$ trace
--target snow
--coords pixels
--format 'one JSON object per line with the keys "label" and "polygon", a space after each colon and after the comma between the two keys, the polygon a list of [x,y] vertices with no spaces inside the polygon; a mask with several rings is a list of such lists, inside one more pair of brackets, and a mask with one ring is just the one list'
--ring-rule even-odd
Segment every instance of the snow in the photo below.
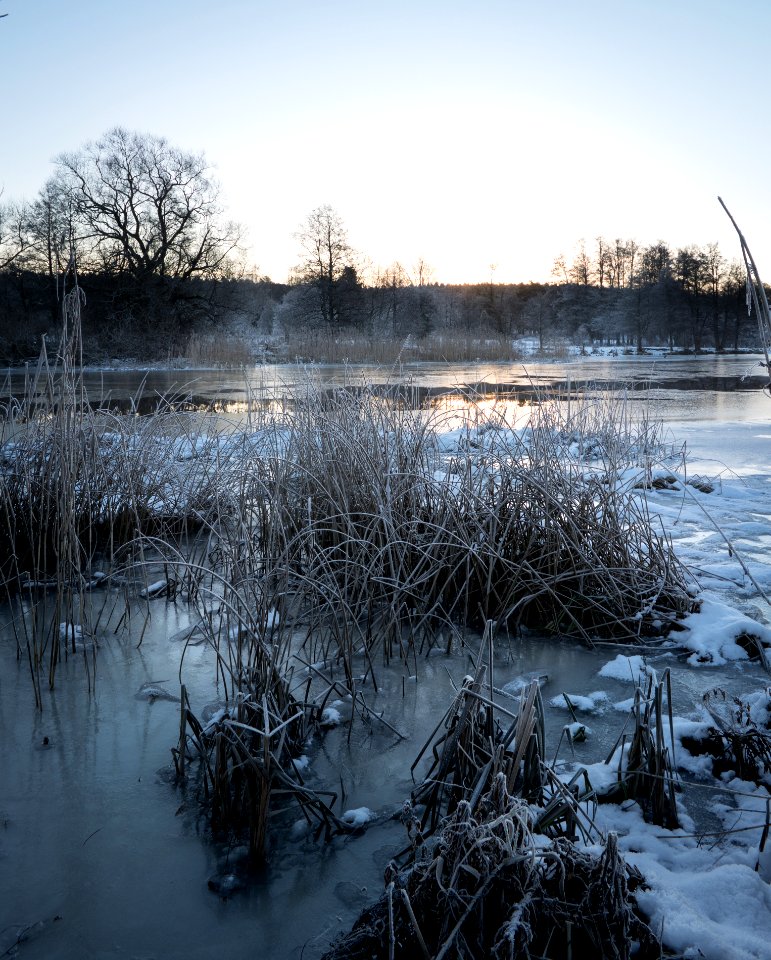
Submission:
{"label": "snow", "polygon": [[748,864],[732,861],[731,853],[711,844],[701,844],[682,830],[668,832],[644,822],[639,807],[635,805],[623,807],[611,805],[598,807],[597,823],[604,831],[613,830],[619,835],[619,848],[628,862],[637,867],[645,877],[646,886],[636,892],[637,902],[654,930],[662,931],[665,945],[692,958],[703,957],[707,960],[769,960],[771,956],[771,888]]}
{"label": "snow", "polygon": [[567,725],[563,728],[570,741],[577,742],[583,741],[592,732],[590,727],[589,727],[577,721]]}
{"label": "snow", "polygon": [[302,773],[306,773],[310,766],[310,759],[307,755],[303,754],[293,759],[291,764],[295,771]]}
{"label": "snow", "polygon": [[626,656],[619,653],[615,658],[604,665],[599,672],[599,676],[636,684],[641,683],[653,671],[646,665],[642,656],[638,655]]}
{"label": "snow", "polygon": [[59,636],[61,640],[78,642],[83,640],[83,630],[81,626],[67,622],[63,622],[59,624]]}
{"label": "snow", "polygon": [[319,722],[322,727],[331,727],[339,725],[342,721],[342,716],[339,710],[334,707],[327,707],[322,711]]}
{"label": "snow", "polygon": [[662,932],[664,941],[671,950],[689,951],[691,957],[703,957],[707,960],[767,960],[771,955],[771,888],[749,868],[736,864],[718,864],[704,871],[668,869],[650,857],[631,858],[645,873],[649,889],[638,892],[637,901],[653,928]]}
{"label": "snow", "polygon": [[372,810],[365,806],[347,810],[343,813],[341,819],[346,823],[354,827],[361,827],[376,819],[376,815]]}
{"label": "snow", "polygon": [[153,582],[145,588],[141,590],[140,595],[143,598],[152,598],[167,588],[168,584],[166,579],[162,579]]}
{"label": "snow", "polygon": [[620,701],[613,702],[613,709],[619,712],[628,713],[632,708],[635,701],[634,696]]}
{"label": "snow", "polygon": [[608,695],[605,691],[599,690],[585,695],[570,693],[553,697],[548,702],[551,707],[558,709],[570,710],[564,696],[567,696],[574,710],[589,713],[595,713],[600,712],[609,705],[610,699]]}
{"label": "snow", "polygon": [[700,598],[701,606],[699,611],[691,614],[680,624],[688,633],[678,637],[678,643],[693,652],[688,661],[693,665],[722,664],[729,660],[745,660],[749,658],[748,653],[735,640],[742,634],[756,636],[766,646],[771,645],[771,629],[738,611],[733,607],[705,592]]}

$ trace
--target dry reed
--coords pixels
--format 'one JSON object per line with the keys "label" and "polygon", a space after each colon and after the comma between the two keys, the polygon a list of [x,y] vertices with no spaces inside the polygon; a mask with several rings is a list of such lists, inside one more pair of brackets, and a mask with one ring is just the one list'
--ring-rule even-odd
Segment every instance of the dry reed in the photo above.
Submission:
{"label": "dry reed", "polygon": [[363,912],[350,932],[338,940],[323,960],[368,960],[372,958],[421,957],[431,960],[542,958],[590,957],[626,960],[630,957],[659,958],[661,947],[651,930],[634,911],[631,894],[642,878],[620,858],[615,835],[610,834],[601,854],[589,854],[563,838],[547,846],[536,844],[532,830],[532,812],[525,802],[509,793],[504,772],[497,775],[488,791],[474,802],[461,801],[445,821],[433,845],[406,872],[392,866],[385,872],[386,891],[379,901]]}

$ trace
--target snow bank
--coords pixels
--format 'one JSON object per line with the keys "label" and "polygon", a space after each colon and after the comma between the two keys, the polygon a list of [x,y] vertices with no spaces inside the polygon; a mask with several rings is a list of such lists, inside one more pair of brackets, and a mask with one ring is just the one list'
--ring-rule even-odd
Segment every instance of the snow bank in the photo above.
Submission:
{"label": "snow bank", "polygon": [[645,877],[647,886],[636,891],[637,902],[655,931],[663,931],[663,939],[667,947],[688,957],[702,957],[706,960],[771,960],[771,888],[749,865],[730,861],[730,853],[709,844],[701,845],[682,831],[669,832],[644,822],[639,807],[608,805],[597,810],[597,825],[604,830],[615,830],[619,836],[619,847],[628,862],[638,867]]}

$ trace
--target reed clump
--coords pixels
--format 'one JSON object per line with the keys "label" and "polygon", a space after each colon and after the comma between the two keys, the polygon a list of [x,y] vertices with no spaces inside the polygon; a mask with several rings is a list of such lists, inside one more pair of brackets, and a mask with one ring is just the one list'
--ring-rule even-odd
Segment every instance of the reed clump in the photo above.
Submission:
{"label": "reed clump", "polygon": [[542,803],[544,792],[544,773],[542,767],[544,748],[543,706],[537,682],[532,683],[523,694],[519,710],[515,713],[495,703],[492,689],[486,688],[486,666],[480,663],[474,675],[466,677],[442,720],[413,763],[412,772],[430,748],[431,764],[421,784],[413,791],[412,803],[423,810],[421,828],[424,837],[434,831],[445,813],[452,813],[460,802],[470,802],[474,807],[478,798],[489,790],[493,781],[502,773],[507,790],[534,804]]}
{"label": "reed clump", "polygon": [[361,913],[350,932],[337,939],[323,960],[355,960],[406,957],[514,960],[519,957],[560,959],[573,956],[607,958],[660,958],[663,945],[638,912],[633,892],[644,883],[641,873],[623,862],[614,832],[602,837],[595,824],[596,802],[638,799],[647,818],[667,828],[677,827],[670,757],[662,732],[670,715],[668,674],[660,681],[651,674],[636,692],[633,733],[619,738],[622,763],[616,789],[597,797],[584,767],[568,779],[544,760],[544,721],[538,681],[531,681],[516,698],[496,688],[492,679],[492,623],[487,626],[475,672],[464,679],[445,714],[418,755],[412,769],[428,756],[428,768],[402,813],[410,844],[386,868],[384,895]]}
{"label": "reed clump", "polygon": [[703,703],[711,721],[704,736],[683,738],[683,746],[693,755],[711,755],[713,775],[719,777],[730,771],[744,781],[768,784],[771,780],[771,687],[744,698],[729,697],[724,690],[717,688],[704,694]]}
{"label": "reed clump", "polygon": [[476,808],[479,798],[491,790],[500,776],[507,792],[529,805],[532,831],[557,839],[575,840],[579,835],[586,841],[593,836],[593,823],[589,810],[596,801],[595,793],[583,768],[565,782],[544,759],[545,738],[543,705],[538,682],[534,680],[524,688],[518,701],[508,698],[505,707],[499,700],[508,696],[494,687],[491,676],[487,682],[487,666],[480,664],[474,675],[466,677],[449,708],[416,758],[411,769],[413,775],[422,758],[428,753],[432,761],[423,779],[413,791],[410,808],[421,842],[434,833],[446,815],[452,815],[461,802]]}
{"label": "reed clump", "polygon": [[679,786],[676,770],[674,724],[672,709],[670,670],[666,669],[660,680],[653,671],[636,687],[630,715],[632,727],[631,733],[627,732],[628,720],[618,740],[606,759],[605,764],[617,763],[616,783],[598,793],[598,801],[617,803],[632,799],[638,802],[647,821],[669,829],[680,827],[676,798]]}
{"label": "reed clump", "polygon": [[660,958],[661,947],[655,935],[634,910],[632,894],[642,877],[622,860],[614,833],[609,835],[601,853],[587,853],[563,838],[546,845],[535,843],[532,811],[523,800],[509,793],[504,772],[498,772],[489,790],[474,801],[463,800],[444,821],[432,845],[406,870],[400,871],[393,865],[386,870],[384,896],[361,914],[351,931],[335,943],[323,960],[367,960],[371,958],[422,957],[428,960],[546,958],[581,956],[625,960],[633,955],[642,958]]}
{"label": "reed clump", "polygon": [[[657,531],[643,499],[608,481],[608,471],[587,470],[583,462],[565,456],[564,446],[543,422],[523,437],[492,415],[483,423],[466,421],[454,453],[443,455],[441,423],[425,412],[407,409],[370,390],[340,391],[331,396],[309,388],[281,429],[280,456],[247,464],[237,498],[240,542],[250,540],[251,573],[264,584],[280,583],[298,615],[313,623],[312,636],[323,639],[314,659],[348,655],[352,649],[382,644],[386,658],[412,645],[429,648],[454,625],[482,628],[489,619],[510,631],[524,625],[559,634],[624,641],[660,635],[693,605],[689,579],[662,531]],[[618,464],[618,451],[606,453]]]}
{"label": "reed clump", "polygon": [[237,696],[203,724],[192,711],[186,689],[182,687],[179,743],[172,751],[178,781],[185,782],[193,777],[198,800],[205,810],[208,822],[214,836],[238,842],[247,837],[250,857],[254,863],[263,863],[268,853],[270,820],[293,801],[312,830],[328,839],[334,834],[349,832],[351,828],[332,811],[336,794],[311,790],[302,783],[301,765],[294,762],[300,757],[317,715],[312,704],[299,701],[291,694],[289,682],[277,668],[269,649],[263,648],[262,657],[255,657],[239,678]]}
{"label": "reed clump", "polygon": [[[293,638],[302,630],[301,654],[310,662],[340,663],[350,691],[356,656],[366,658],[365,674],[374,681],[378,657],[403,659],[452,642],[458,628],[481,628],[490,620],[509,633],[523,626],[554,634],[627,641],[662,635],[694,605],[689,577],[648,513],[645,499],[615,480],[625,465],[649,463],[658,439],[651,424],[633,421],[624,402],[598,404],[590,399],[540,404],[529,429],[515,432],[498,412],[472,408],[450,435],[441,411],[416,409],[399,389],[392,392],[366,384],[329,393],[309,380],[283,409],[237,424],[160,403],[151,416],[119,415],[87,398],[76,361],[80,328],[74,325],[61,361],[50,366],[44,354],[23,401],[6,404],[0,471],[0,535],[6,546],[1,574],[7,591],[53,579],[60,585],[87,580],[95,565],[138,562],[146,580],[148,557],[154,557],[207,622],[215,646],[229,663],[235,655],[248,665],[261,652],[247,640],[235,652],[220,639],[234,629],[257,639],[271,611],[279,612],[278,657],[284,664],[299,651]],[[80,299],[69,309],[77,319]],[[240,676],[240,661],[228,675]]]}
{"label": "reed clump", "polygon": [[81,329],[83,295],[71,265],[62,304],[63,327],[57,356],[50,357],[44,341],[36,368],[29,372],[21,394],[9,393],[0,406],[0,585],[11,604],[19,654],[26,652],[32,672],[37,703],[41,705],[41,673],[47,668],[48,685],[52,687],[58,661],[76,650],[76,637],[93,637],[107,600],[94,604],[90,592],[144,552],[136,537],[151,535],[176,542],[188,536],[212,501],[222,473],[211,449],[217,438],[211,423],[183,414],[159,399],[153,416],[114,413],[106,397],[100,402],[88,396],[83,379]]}

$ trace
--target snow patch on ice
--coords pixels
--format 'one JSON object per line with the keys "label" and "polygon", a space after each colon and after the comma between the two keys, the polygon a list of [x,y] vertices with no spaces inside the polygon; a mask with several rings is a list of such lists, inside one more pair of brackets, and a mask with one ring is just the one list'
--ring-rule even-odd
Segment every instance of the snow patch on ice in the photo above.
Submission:
{"label": "snow patch on ice", "polygon": [[354,827],[362,827],[376,818],[376,814],[372,810],[365,806],[347,810],[342,814],[342,820],[346,823]]}
{"label": "snow patch on ice", "polygon": [[646,665],[642,656],[638,655],[627,656],[620,654],[600,668],[599,676],[637,684],[642,682],[645,677],[655,673]]}
{"label": "snow patch on ice", "polygon": [[[608,694],[604,691],[598,690],[585,695],[570,693],[566,694],[573,708],[577,711],[589,713],[597,713],[606,708],[610,701]],[[565,695],[561,694],[550,699],[548,702],[551,707],[558,709],[569,710],[568,704],[565,699]]]}
{"label": "snow patch on ice", "polygon": [[339,725],[342,721],[342,716],[339,710],[334,707],[327,707],[322,711],[319,722],[322,727],[331,727]]}
{"label": "snow patch on ice", "polygon": [[685,629],[683,633],[678,632],[676,638],[679,644],[692,652],[688,662],[694,665],[721,665],[728,661],[747,660],[749,654],[735,641],[743,634],[757,637],[765,646],[771,646],[771,629],[747,616],[736,609],[710,595],[702,595],[700,610],[687,616],[679,625]]}

